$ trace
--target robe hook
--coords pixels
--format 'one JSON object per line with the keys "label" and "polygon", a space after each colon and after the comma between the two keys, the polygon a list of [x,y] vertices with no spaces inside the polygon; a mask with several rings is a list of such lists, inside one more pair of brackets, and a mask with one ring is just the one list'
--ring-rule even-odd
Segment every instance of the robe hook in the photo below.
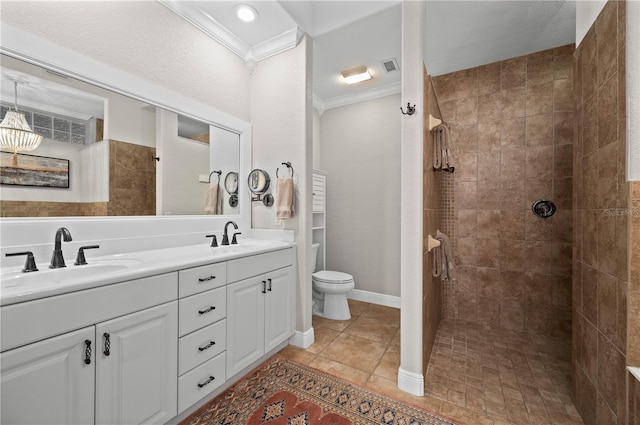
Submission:
{"label": "robe hook", "polygon": [[404,111],[402,107],[400,107],[401,111],[403,115],[412,115],[416,112],[415,108],[415,104],[412,106],[409,101],[407,104],[407,112]]}

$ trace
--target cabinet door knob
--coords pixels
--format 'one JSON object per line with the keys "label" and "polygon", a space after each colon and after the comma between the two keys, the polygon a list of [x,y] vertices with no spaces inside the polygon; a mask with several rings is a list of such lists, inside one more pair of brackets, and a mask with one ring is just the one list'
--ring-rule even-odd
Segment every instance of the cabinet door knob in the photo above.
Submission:
{"label": "cabinet door knob", "polygon": [[104,340],[104,348],[103,353],[105,356],[109,356],[110,354],[110,335],[109,333],[105,333],[103,334]]}
{"label": "cabinet door knob", "polygon": [[206,350],[210,348],[215,345],[215,341],[210,341],[209,343],[202,347],[198,347],[198,350],[201,352]]}
{"label": "cabinet door knob", "polygon": [[85,345],[85,354],[84,363],[88,365],[89,364],[91,363],[91,357],[92,353],[91,346],[91,340],[88,340],[88,339],[84,341]]}
{"label": "cabinet door knob", "polygon": [[209,378],[205,381],[203,383],[199,383],[196,385],[200,388],[201,388],[207,385],[212,382],[216,378],[213,376],[209,376]]}
{"label": "cabinet door knob", "polygon": [[215,306],[211,306],[204,310],[200,310],[197,312],[201,315],[208,313],[216,309],[216,307]]}

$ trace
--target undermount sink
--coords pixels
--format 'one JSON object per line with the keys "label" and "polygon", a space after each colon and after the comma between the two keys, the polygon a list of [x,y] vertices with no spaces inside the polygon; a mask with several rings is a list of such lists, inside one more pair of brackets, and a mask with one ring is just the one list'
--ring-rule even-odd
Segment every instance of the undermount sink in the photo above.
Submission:
{"label": "undermount sink", "polygon": [[64,268],[53,269],[43,268],[36,272],[24,273],[20,271],[13,271],[0,274],[0,279],[2,288],[8,288],[18,286],[26,286],[34,284],[58,284],[67,281],[71,281],[88,277],[108,274],[117,272],[121,272],[136,266],[140,265],[143,261],[132,259],[119,259],[115,260],[97,260],[85,265],[78,266],[70,265]]}

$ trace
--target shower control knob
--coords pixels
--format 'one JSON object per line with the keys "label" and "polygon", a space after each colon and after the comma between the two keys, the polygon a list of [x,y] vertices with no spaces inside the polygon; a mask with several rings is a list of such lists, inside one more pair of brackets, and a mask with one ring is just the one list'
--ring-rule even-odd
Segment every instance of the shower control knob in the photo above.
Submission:
{"label": "shower control knob", "polygon": [[555,212],[556,208],[555,204],[551,201],[542,199],[535,202],[532,207],[532,210],[535,215],[541,218],[547,218],[552,216]]}

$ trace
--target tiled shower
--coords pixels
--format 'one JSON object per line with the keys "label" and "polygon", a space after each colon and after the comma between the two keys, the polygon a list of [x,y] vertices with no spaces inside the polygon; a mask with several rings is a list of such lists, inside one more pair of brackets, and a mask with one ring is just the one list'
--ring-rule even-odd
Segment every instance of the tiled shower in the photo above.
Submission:
{"label": "tiled shower", "polygon": [[[543,342],[548,348],[541,356],[552,352],[558,365],[566,365],[566,377],[571,386],[571,399],[585,424],[638,424],[637,385],[625,367],[640,364],[640,259],[640,184],[626,182],[625,1],[609,1],[578,48],[568,45],[432,78],[442,118],[450,127],[455,173],[442,179],[441,229],[451,236],[459,280],[441,285],[441,326],[430,359],[442,363],[442,332],[460,332],[460,323],[472,324],[473,335],[508,335],[517,340]],[[539,218],[532,213],[531,206],[538,199],[553,200],[558,210],[551,218]],[[490,417],[488,397],[482,406]]]}

